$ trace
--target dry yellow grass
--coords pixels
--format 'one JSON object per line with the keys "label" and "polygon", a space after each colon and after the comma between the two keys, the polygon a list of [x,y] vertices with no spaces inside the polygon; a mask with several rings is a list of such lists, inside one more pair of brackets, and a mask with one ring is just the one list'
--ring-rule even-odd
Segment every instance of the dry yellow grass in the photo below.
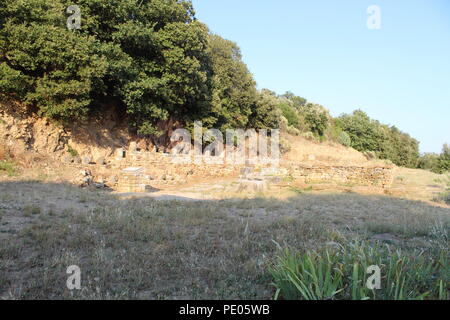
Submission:
{"label": "dry yellow grass", "polygon": [[330,142],[320,143],[310,141],[302,137],[287,135],[283,135],[289,142],[291,146],[291,150],[282,157],[286,160],[305,163],[322,164],[331,164],[338,165],[353,164],[351,165],[365,164],[369,161],[359,152],[351,148],[348,148],[339,144]]}
{"label": "dry yellow grass", "polygon": [[392,185],[388,190],[388,194],[398,197],[409,199],[414,199],[429,202],[433,200],[437,195],[445,191],[449,182],[448,180],[448,176],[444,174],[436,174],[429,171],[418,169],[398,168]]}

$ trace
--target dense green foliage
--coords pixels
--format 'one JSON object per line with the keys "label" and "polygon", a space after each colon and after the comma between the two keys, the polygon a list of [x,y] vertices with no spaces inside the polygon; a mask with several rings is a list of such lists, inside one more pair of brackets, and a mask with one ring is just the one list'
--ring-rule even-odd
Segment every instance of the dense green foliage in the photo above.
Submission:
{"label": "dense green foliage", "polygon": [[[37,108],[43,114],[49,117],[66,121],[82,119],[94,108],[112,102],[127,111],[131,128],[145,134],[156,134],[162,123],[188,124],[195,120],[202,120],[206,126],[229,127],[247,127],[251,115],[258,117],[257,123],[264,127],[274,124],[266,105],[260,105],[262,99],[256,89],[252,76],[243,62],[237,45],[210,33],[207,27],[196,19],[191,1],[163,0],[78,0],[77,4],[81,10],[81,28],[77,30],[67,30],[66,21],[70,14],[66,13],[66,8],[74,3],[67,0],[4,0],[0,5],[0,94],[21,100]],[[259,114],[259,107],[265,112]]]}
{"label": "dense green foliage", "polygon": [[430,153],[426,153],[419,158],[418,166],[419,168],[429,170],[439,174],[447,172],[450,172],[450,147],[448,144],[444,144],[441,154]]}
{"label": "dense green foliage", "polygon": [[442,152],[438,159],[437,167],[439,168],[437,170],[439,173],[450,172],[450,147],[448,144],[444,144]]}
{"label": "dense green foliage", "polygon": [[300,121],[299,116],[297,112],[290,104],[286,103],[282,103],[277,106],[281,109],[282,114],[286,119],[288,121],[288,125],[291,126],[298,128],[300,125]]}
{"label": "dense green foliage", "polygon": [[308,127],[309,131],[310,131],[319,136],[323,136],[326,130],[329,126],[331,117],[326,109],[320,105],[311,103],[308,103],[301,107],[299,111],[303,116]]}
{"label": "dense green foliage", "polygon": [[374,152],[379,158],[388,159],[399,166],[416,167],[419,156],[419,144],[417,140],[402,132],[395,127],[382,124],[379,122],[370,118],[367,114],[360,110],[356,110],[351,114],[344,114],[337,119],[337,125],[344,131],[349,134],[351,141],[351,146],[357,150],[363,152]]}

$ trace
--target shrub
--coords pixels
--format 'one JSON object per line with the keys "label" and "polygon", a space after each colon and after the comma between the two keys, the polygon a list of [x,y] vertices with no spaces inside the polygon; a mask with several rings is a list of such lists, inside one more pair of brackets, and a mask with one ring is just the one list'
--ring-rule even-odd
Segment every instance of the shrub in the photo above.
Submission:
{"label": "shrub", "polygon": [[23,208],[23,212],[25,216],[37,215],[41,213],[41,208],[39,206],[35,205],[28,205]]}
{"label": "shrub", "polygon": [[284,154],[290,151],[291,149],[291,145],[289,141],[281,137],[280,140],[280,153],[283,154]]}
{"label": "shrub", "polygon": [[308,103],[300,108],[300,114],[305,118],[305,123],[308,127],[309,130],[320,137],[323,136],[330,123],[331,117],[328,112],[323,106],[316,104]]}
{"label": "shrub", "polygon": [[345,146],[350,147],[351,145],[351,139],[348,133],[347,133],[343,131],[343,132],[340,133],[338,137],[338,142]]}
{"label": "shrub", "polygon": [[423,169],[429,170],[436,173],[441,174],[446,172],[450,172],[450,147],[448,144],[444,144],[441,154],[431,153],[425,153],[419,158],[417,167]]}
{"label": "shrub", "polygon": [[73,157],[77,157],[79,155],[78,152],[69,145],[68,144],[68,148],[67,152]]}
{"label": "shrub", "polygon": [[365,151],[367,152],[363,152],[363,154],[366,158],[368,160],[373,160],[378,159],[377,154],[375,152],[371,151]]}
{"label": "shrub", "polygon": [[293,135],[297,136],[301,135],[301,134],[300,130],[294,127],[290,126],[288,126],[286,130],[287,133]]}
{"label": "shrub", "polygon": [[336,119],[337,125],[351,137],[351,147],[361,152],[375,152],[380,159],[388,159],[397,165],[409,167],[416,167],[419,156],[419,144],[417,140],[402,132],[394,126],[389,126],[382,124],[378,121],[372,119],[364,112],[360,110],[356,110],[351,115],[345,114]]}
{"label": "shrub", "polygon": [[418,159],[418,163],[417,167],[421,169],[429,170],[436,173],[440,173],[439,166],[439,161],[440,155],[435,153],[425,153]]}
{"label": "shrub", "polygon": [[310,132],[306,132],[301,135],[306,139],[310,141],[314,141],[315,139],[314,135],[313,133],[309,131]]}
{"label": "shrub", "polygon": [[283,103],[278,106],[282,112],[282,115],[287,119],[289,127],[290,126],[296,127],[298,128],[300,124],[299,116],[298,116],[297,112],[293,107],[286,103]]}

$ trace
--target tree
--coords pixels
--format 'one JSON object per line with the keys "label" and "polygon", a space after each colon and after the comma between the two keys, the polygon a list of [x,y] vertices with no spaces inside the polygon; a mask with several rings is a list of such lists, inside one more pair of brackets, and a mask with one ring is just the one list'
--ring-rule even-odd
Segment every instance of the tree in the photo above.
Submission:
{"label": "tree", "polygon": [[203,113],[210,108],[211,75],[208,51],[209,40],[208,29],[194,18],[194,12],[190,1],[164,0],[141,1],[133,0],[114,0],[105,2],[100,0],[78,0],[82,15],[81,30],[67,30],[65,9],[72,3],[67,0],[34,0],[26,1],[4,0],[0,7],[0,79],[0,88],[3,95],[19,99],[37,107],[41,113],[49,117],[65,120],[77,120],[88,114],[89,110],[105,99],[116,100],[125,107],[131,128],[143,133],[157,133],[156,124],[169,118],[184,119]]}
{"label": "tree", "polygon": [[280,128],[280,123],[281,114],[277,106],[277,100],[271,95],[266,91],[263,90],[257,93],[257,98],[252,106],[252,112],[249,118],[249,127],[256,129],[276,129]]}
{"label": "tree", "polygon": [[290,104],[283,102],[282,102],[278,105],[278,107],[281,111],[283,116],[287,119],[288,123],[288,125],[298,128],[300,125],[300,121],[299,116],[297,112]]}
{"label": "tree", "polygon": [[210,47],[213,77],[212,84],[212,110],[211,114],[216,120],[214,124],[216,127],[223,130],[229,128],[243,128],[247,127],[250,114],[257,98],[256,84],[252,76],[247,67],[243,62],[239,47],[235,43],[224,39],[217,35],[210,35]]}
{"label": "tree", "polygon": [[442,152],[438,159],[437,164],[437,172],[440,173],[450,172],[450,147],[448,144],[444,144],[443,147]]}
{"label": "tree", "polygon": [[394,126],[390,127],[370,118],[367,114],[360,110],[356,110],[350,115],[345,114],[340,116],[336,121],[337,125],[351,137],[351,146],[357,150],[363,152],[374,152],[379,157],[383,159],[388,159],[397,165],[409,167],[416,167],[419,156],[419,144],[417,140],[402,132]]}
{"label": "tree", "polygon": [[307,103],[307,104],[300,108],[299,113],[304,117],[306,125],[308,126],[309,130],[320,137],[323,136],[330,123],[331,117],[328,111],[322,106],[318,104],[311,103]]}
{"label": "tree", "polygon": [[291,101],[293,105],[294,108],[299,109],[303,106],[306,105],[307,101],[306,99],[298,96],[289,91],[280,96],[283,98],[285,98]]}

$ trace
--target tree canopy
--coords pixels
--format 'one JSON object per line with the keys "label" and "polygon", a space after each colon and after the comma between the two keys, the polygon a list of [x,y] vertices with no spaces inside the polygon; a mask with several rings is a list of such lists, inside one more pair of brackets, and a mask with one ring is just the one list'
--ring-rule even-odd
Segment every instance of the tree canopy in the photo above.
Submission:
{"label": "tree canopy", "polygon": [[117,106],[126,110],[131,128],[142,134],[157,134],[158,123],[170,120],[184,124],[197,120],[203,120],[206,125],[221,127],[244,127],[248,125],[250,115],[258,115],[260,99],[252,76],[243,62],[237,45],[209,32],[207,26],[197,20],[191,2],[184,0],[78,0],[77,4],[81,11],[81,29],[69,30],[66,25],[67,16],[66,9],[73,2],[68,0],[4,0],[0,5],[0,93],[23,101],[37,108],[43,115],[64,121],[81,119],[105,102],[115,101]]}

